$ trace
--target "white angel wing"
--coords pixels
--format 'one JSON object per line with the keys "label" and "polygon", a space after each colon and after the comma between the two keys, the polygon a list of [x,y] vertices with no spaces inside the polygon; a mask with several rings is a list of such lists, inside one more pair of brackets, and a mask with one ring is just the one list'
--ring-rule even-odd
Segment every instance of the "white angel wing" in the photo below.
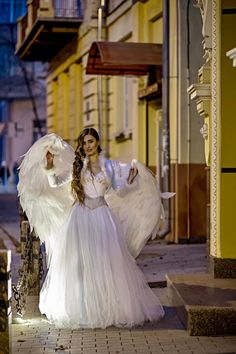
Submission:
{"label": "white angel wing", "polygon": [[[121,189],[121,193],[112,191],[105,197],[109,206],[118,217],[122,224],[124,231],[128,248],[133,257],[137,257],[148,240],[150,238],[156,237],[157,232],[159,229],[162,219],[164,219],[164,210],[161,201],[161,195],[157,181],[150,171],[141,163],[135,160],[133,160],[138,170],[138,175],[132,184],[125,187],[129,187]],[[130,165],[126,165],[120,166],[122,172],[120,175],[120,179],[126,180],[128,176]],[[125,190],[127,193],[123,194]]]}
{"label": "white angel wing", "polygon": [[[72,166],[74,158],[74,149],[56,134],[48,134],[38,140],[28,151],[24,156],[24,158],[19,168],[19,182],[17,187],[20,203],[28,218],[31,228],[35,230],[36,234],[42,242],[45,242],[48,263],[50,261],[52,249],[54,248],[58,229],[64,222],[68,214],[73,201],[72,195],[70,191],[70,186]],[[68,175],[67,182],[56,188],[52,188],[49,184],[47,170],[45,169],[46,163],[46,152],[49,151],[54,154],[55,174],[59,175],[63,173]]]}

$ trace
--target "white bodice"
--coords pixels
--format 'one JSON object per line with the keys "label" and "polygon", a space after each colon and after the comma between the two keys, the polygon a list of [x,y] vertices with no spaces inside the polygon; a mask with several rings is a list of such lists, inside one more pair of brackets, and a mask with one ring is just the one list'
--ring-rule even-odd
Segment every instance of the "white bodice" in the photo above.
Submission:
{"label": "white bodice", "polygon": [[108,177],[102,170],[98,174],[94,175],[88,170],[86,170],[83,177],[83,184],[85,195],[91,198],[96,198],[104,195],[111,185],[111,181]]}

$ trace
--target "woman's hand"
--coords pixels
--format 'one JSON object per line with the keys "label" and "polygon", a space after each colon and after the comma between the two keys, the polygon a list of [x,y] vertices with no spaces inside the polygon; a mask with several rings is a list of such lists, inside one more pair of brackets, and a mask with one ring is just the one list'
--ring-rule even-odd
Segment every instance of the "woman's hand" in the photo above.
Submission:
{"label": "woman's hand", "polygon": [[129,176],[127,180],[128,184],[132,184],[134,180],[138,173],[138,170],[136,166],[135,165],[130,169],[129,174]]}
{"label": "woman's hand", "polygon": [[54,154],[53,154],[49,151],[47,151],[46,156],[47,163],[47,167],[45,168],[50,169],[53,167]]}

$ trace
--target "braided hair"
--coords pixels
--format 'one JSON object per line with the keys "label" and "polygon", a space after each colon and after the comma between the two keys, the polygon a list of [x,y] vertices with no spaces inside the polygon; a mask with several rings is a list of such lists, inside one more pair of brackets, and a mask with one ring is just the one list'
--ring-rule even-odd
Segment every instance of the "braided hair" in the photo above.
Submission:
{"label": "braided hair", "polygon": [[[77,144],[78,144],[75,151],[75,159],[73,164],[72,183],[71,181],[72,192],[77,201],[81,204],[84,204],[84,200],[85,196],[83,187],[81,179],[81,172],[83,168],[84,164],[84,160],[86,156],[83,149],[84,137],[87,135],[92,135],[97,141],[100,140],[98,132],[93,128],[87,128],[83,129],[79,136],[77,140]],[[102,150],[101,148],[99,144],[98,148],[98,152],[99,154]]]}

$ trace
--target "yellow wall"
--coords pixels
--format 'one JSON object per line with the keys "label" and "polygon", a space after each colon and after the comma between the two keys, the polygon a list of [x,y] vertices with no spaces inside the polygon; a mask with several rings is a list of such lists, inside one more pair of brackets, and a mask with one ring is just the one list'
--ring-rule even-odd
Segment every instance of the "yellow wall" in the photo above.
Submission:
{"label": "yellow wall", "polygon": [[221,195],[220,199],[221,211],[220,217],[221,216],[220,241],[220,246],[219,244],[220,251],[218,256],[222,258],[236,258],[236,240],[235,236],[236,224],[235,210],[236,192],[236,179],[235,174],[226,173],[221,175]]}
{"label": "yellow wall", "polygon": [[226,52],[235,47],[236,42],[235,40],[235,36],[233,32],[236,31],[236,14],[228,15],[228,14],[222,15],[221,28],[222,29],[221,36],[221,68],[222,72],[221,79],[221,98],[222,132],[221,167],[236,167],[236,141],[235,137],[236,127],[236,108],[235,104],[236,92],[236,88],[235,84],[236,78],[236,71],[232,65],[232,61],[226,56]]}

